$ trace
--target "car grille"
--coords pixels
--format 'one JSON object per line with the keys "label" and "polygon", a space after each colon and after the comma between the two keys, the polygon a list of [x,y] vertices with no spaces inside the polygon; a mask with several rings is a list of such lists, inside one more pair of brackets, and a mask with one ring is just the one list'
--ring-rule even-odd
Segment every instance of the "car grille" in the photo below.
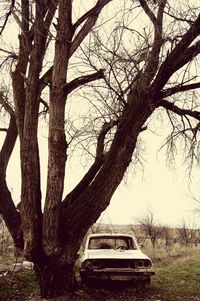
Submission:
{"label": "car grille", "polygon": [[130,268],[134,269],[148,267],[148,269],[151,265],[150,261],[147,259],[142,260],[136,259],[101,259],[97,260],[91,260],[93,267],[98,269],[111,268],[111,269],[118,268]]}

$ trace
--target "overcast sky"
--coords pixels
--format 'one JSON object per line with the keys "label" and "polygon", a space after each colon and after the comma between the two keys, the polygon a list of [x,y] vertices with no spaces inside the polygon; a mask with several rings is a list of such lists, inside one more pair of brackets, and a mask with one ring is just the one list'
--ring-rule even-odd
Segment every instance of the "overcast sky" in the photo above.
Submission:
{"label": "overcast sky", "polygon": [[[100,219],[102,222],[123,223],[133,223],[135,218],[145,214],[146,210],[150,209],[154,212],[156,220],[162,224],[177,225],[181,223],[182,217],[188,218],[192,218],[192,213],[197,205],[189,196],[199,197],[198,193],[200,181],[200,168],[195,168],[191,182],[189,182],[186,172],[186,166],[183,165],[183,161],[181,157],[181,148],[176,161],[175,170],[170,170],[166,165],[166,158],[163,150],[158,154],[157,152],[161,145],[164,138],[164,132],[162,128],[158,135],[154,135],[149,129],[140,135],[144,138],[145,146],[145,151],[143,155],[143,167],[140,169],[136,169],[135,173],[130,169],[125,181],[124,180],[113,196],[111,203]],[[12,190],[13,198],[18,203],[20,199],[20,169],[19,164],[18,145],[9,165],[7,178],[9,186]],[[66,177],[66,188],[65,193],[69,192],[81,178],[85,171],[77,157],[74,161],[68,162]],[[40,134],[39,138],[42,143],[41,153],[42,165],[42,189],[43,197],[45,194],[46,169],[47,163],[47,147],[45,146],[47,138],[45,134]],[[13,38],[13,29],[11,28],[8,38],[8,44]]]}

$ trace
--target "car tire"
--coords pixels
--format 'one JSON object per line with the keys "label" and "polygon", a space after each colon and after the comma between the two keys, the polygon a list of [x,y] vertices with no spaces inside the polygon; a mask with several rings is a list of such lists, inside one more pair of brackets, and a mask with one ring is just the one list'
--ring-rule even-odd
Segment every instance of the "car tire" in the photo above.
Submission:
{"label": "car tire", "polygon": [[149,287],[151,283],[151,279],[149,276],[148,278],[142,281],[142,286],[145,288]]}
{"label": "car tire", "polygon": [[84,286],[90,287],[93,286],[93,281],[84,276],[83,277],[82,275],[81,280]]}

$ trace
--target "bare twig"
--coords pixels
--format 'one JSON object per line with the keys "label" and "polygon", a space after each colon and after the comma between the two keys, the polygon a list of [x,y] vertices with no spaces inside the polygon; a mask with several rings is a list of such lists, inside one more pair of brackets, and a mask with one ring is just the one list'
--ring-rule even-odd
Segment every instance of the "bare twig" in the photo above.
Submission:
{"label": "bare twig", "polygon": [[4,21],[2,26],[0,26],[0,36],[1,36],[6,27],[7,24],[10,16],[12,12],[12,8],[13,8],[15,4],[15,0],[12,0],[11,3],[11,5],[9,11],[6,13]]}

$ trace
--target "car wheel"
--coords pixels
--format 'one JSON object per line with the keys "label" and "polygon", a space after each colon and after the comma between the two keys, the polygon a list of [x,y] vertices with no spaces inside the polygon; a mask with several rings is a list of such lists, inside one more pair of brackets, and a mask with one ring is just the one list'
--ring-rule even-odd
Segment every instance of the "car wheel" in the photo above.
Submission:
{"label": "car wheel", "polygon": [[151,280],[149,276],[148,278],[142,281],[142,286],[145,288],[149,287],[151,283]]}
{"label": "car wheel", "polygon": [[83,284],[84,285],[88,287],[94,286],[93,285],[93,281],[92,280],[87,278],[87,277],[82,276],[81,279],[81,280]]}
{"label": "car wheel", "polygon": [[83,284],[87,284],[88,280],[87,277],[83,276],[81,276],[81,281]]}

